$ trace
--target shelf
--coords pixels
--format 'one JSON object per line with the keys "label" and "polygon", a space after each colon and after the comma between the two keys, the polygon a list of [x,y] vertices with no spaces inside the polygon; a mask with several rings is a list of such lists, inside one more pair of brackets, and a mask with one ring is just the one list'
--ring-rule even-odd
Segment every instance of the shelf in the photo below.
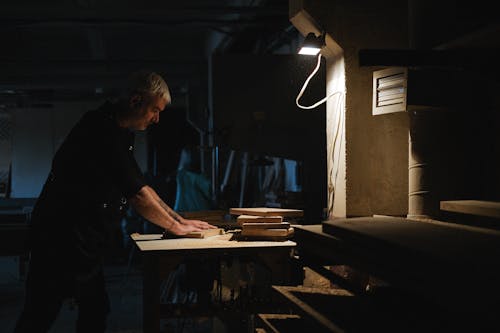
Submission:
{"label": "shelf", "polygon": [[496,218],[500,218],[500,202],[489,201],[469,200],[458,200],[454,201],[440,201],[440,209],[446,211],[465,214]]}

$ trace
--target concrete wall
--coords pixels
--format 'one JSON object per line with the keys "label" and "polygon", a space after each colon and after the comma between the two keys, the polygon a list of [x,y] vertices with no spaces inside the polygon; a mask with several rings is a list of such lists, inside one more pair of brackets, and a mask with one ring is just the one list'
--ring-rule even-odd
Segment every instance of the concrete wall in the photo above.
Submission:
{"label": "concrete wall", "polygon": [[[327,106],[330,121],[334,123],[340,119],[339,126],[330,127],[326,147],[337,147],[338,156],[331,159],[329,167],[329,189],[335,188],[335,192],[329,194],[330,217],[351,216],[363,216],[375,214],[398,215],[406,215],[408,204],[408,117],[406,113],[372,116],[372,72],[379,68],[367,67],[360,67],[358,63],[358,53],[359,49],[382,48],[406,48],[408,43],[407,8],[406,2],[397,1],[361,2],[320,0],[310,0],[298,1],[290,0],[290,20],[304,36],[311,31],[318,33],[324,29],[327,34],[327,47],[323,52],[327,60],[327,91],[331,92],[345,85],[345,104],[339,108],[337,101],[330,99]],[[345,74],[345,83],[341,82]]]}
{"label": "concrete wall", "polygon": [[[409,23],[410,47],[417,49],[437,49],[442,50],[458,48],[468,50],[476,50],[480,56],[476,65],[470,60],[451,73],[459,84],[454,90],[454,96],[448,101],[450,105],[442,110],[425,110],[411,113],[411,132],[412,144],[410,160],[425,166],[410,179],[410,184],[418,185],[417,190],[424,190],[425,194],[410,200],[410,215],[438,218],[450,218],[446,213],[440,210],[440,201],[445,200],[474,199],[500,201],[500,101],[498,97],[500,71],[489,60],[492,52],[496,55],[500,41],[500,29],[494,3],[470,4],[451,0],[437,2],[429,0],[409,0]],[[457,216],[450,215],[454,220]]]}

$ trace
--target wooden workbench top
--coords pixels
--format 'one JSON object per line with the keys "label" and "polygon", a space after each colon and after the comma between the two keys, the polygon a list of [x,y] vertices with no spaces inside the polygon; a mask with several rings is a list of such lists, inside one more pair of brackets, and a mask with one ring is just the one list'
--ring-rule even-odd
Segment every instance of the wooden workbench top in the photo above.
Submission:
{"label": "wooden workbench top", "polygon": [[453,201],[440,201],[440,209],[446,211],[467,214],[472,215],[483,216],[500,219],[500,202],[489,201],[471,200],[457,200]]}
{"label": "wooden workbench top", "polygon": [[451,223],[437,222],[423,222],[401,218],[385,217],[365,217],[363,218],[352,218],[331,220],[322,223],[322,231],[332,236],[340,238],[345,241],[375,249],[392,249],[392,251],[408,251],[417,254],[426,255],[435,259],[440,258],[448,262],[453,262],[462,264],[475,263],[485,263],[496,265],[500,256],[500,232],[483,228],[456,225]]}
{"label": "wooden workbench top", "polygon": [[416,221],[399,218],[382,218],[366,217],[341,219],[325,221],[320,225],[296,226],[295,239],[298,244],[298,251],[306,261],[319,262],[324,265],[342,264],[357,268],[401,288],[424,295],[448,306],[458,307],[471,306],[492,306],[500,297],[500,287],[497,283],[500,279],[500,232],[492,230],[444,223],[435,223]]}
{"label": "wooden workbench top", "polygon": [[284,241],[238,241],[230,240],[233,234],[227,234],[199,239],[188,238],[166,239],[161,239],[162,235],[160,234],[149,234],[145,235],[139,234],[132,234],[131,237],[135,242],[141,251],[172,251],[187,250],[210,249],[250,248],[289,247],[295,247],[296,243],[290,240]]}

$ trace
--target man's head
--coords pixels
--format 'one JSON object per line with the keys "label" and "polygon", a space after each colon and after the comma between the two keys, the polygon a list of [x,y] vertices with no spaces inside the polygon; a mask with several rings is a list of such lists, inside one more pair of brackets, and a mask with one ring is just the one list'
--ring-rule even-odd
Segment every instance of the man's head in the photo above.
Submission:
{"label": "man's head", "polygon": [[120,126],[135,130],[144,130],[150,125],[154,123],[158,123],[160,112],[164,110],[166,105],[171,104],[171,98],[168,86],[160,75],[150,71],[139,71],[132,74],[127,81],[126,87],[122,97],[123,112],[119,116],[119,120]]}

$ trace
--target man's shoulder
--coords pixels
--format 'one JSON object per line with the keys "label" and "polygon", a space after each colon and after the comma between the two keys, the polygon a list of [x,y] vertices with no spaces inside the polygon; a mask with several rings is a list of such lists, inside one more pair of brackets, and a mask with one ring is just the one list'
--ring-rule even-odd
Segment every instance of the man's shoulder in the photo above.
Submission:
{"label": "man's shoulder", "polygon": [[80,125],[89,127],[93,128],[97,128],[102,127],[102,128],[114,126],[116,123],[113,110],[108,101],[98,107],[87,111],[83,114],[80,120]]}

